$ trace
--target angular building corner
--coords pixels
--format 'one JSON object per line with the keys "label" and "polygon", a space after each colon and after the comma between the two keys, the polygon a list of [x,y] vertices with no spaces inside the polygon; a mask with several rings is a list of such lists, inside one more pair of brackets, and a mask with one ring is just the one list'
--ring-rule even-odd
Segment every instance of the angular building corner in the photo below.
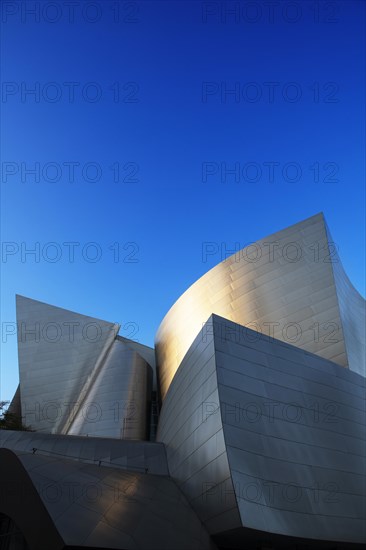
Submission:
{"label": "angular building corner", "polygon": [[222,541],[230,542],[232,548],[242,548],[251,538],[251,532],[269,532],[280,537],[290,537],[312,541],[336,541],[343,547],[348,543],[361,543],[366,540],[365,455],[365,378],[328,360],[213,314],[204,325],[185,356],[168,390],[159,419],[158,440],[165,444],[170,472],[211,535]]}
{"label": "angular building corner", "polygon": [[[35,432],[0,431],[1,484],[0,515],[0,541],[18,548],[37,550],[44,548],[187,549],[297,548],[336,549],[361,548],[366,542],[365,439],[365,301],[348,280],[323,215],[318,214],[241,249],[202,276],[176,302],[163,319],[156,334],[155,350],[117,335],[120,326],[17,295],[19,370],[20,384],[10,406]],[[29,517],[29,511],[43,518],[44,530],[37,529]],[[70,500],[70,483],[75,489]]]}

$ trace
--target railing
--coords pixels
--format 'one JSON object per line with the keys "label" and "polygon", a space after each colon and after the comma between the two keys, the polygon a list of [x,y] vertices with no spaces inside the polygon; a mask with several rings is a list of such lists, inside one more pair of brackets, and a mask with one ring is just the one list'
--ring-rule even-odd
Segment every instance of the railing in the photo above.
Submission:
{"label": "railing", "polygon": [[36,452],[42,452],[46,454],[51,454],[70,459],[78,460],[83,462],[88,461],[94,464],[97,463],[98,466],[105,465],[111,466],[117,468],[128,470],[138,470],[143,472],[147,474],[149,470],[147,467],[143,467],[131,465],[124,465],[116,463],[109,461],[89,458],[85,457],[70,455],[49,450],[32,447],[32,454],[36,454]]}

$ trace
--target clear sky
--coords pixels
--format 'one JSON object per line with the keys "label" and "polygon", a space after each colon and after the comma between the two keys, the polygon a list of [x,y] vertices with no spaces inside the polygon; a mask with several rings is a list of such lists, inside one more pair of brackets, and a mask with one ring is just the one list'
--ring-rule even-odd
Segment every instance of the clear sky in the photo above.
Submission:
{"label": "clear sky", "polygon": [[6,335],[10,323],[15,323],[15,293],[123,325],[120,334],[152,346],[155,332],[165,313],[186,288],[222,259],[220,251],[203,260],[202,251],[208,241],[232,250],[236,244],[245,245],[323,210],[347,273],[358,290],[364,294],[365,189],[364,185],[365,1],[237,1],[74,1],[2,1],[2,129],[1,152],[2,238],[1,287],[2,331],[1,398],[11,399],[18,382],[16,335]]}

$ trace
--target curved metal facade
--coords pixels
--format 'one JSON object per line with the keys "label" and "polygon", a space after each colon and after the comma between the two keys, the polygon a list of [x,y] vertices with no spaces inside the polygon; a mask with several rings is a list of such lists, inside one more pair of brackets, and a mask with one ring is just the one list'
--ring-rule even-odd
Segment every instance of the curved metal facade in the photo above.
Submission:
{"label": "curved metal facade", "polygon": [[245,542],[245,530],[249,529],[291,537],[360,544],[366,540],[365,447],[365,378],[332,362],[213,315],[196,338],[182,362],[170,386],[161,410],[158,437],[166,446],[169,469],[211,535],[221,535],[230,548],[230,531],[235,529],[237,538]]}
{"label": "curved metal facade", "polygon": [[115,340],[90,390],[84,403],[80,404],[79,408],[67,432],[70,435],[80,435],[97,436],[126,439],[148,439],[148,414],[150,410],[152,375],[152,369],[141,356],[131,349],[123,341]]}
{"label": "curved metal facade", "polygon": [[[355,371],[364,373],[364,357],[365,335],[362,330],[365,312],[363,299],[340,273],[342,269],[334,245],[329,239],[323,214],[318,214],[259,241],[231,256],[206,273],[181,296],[163,319],[156,336],[156,356],[161,398],[164,399],[179,365],[197,334],[209,316],[213,313],[284,341]],[[352,317],[350,301],[358,303],[356,317]],[[353,330],[355,322],[358,326],[357,331]]]}
{"label": "curved metal facade", "polygon": [[152,368],[127,340],[117,337],[118,325],[82,315],[17,295],[17,308],[21,409],[23,423],[38,431],[57,434],[82,435],[131,439],[146,439],[148,435],[151,400]]}
{"label": "curved metal facade", "polygon": [[[362,376],[366,376],[366,340],[365,336],[366,332],[366,317],[365,313],[366,303],[364,299],[353,286],[344,269],[337,253],[336,260],[333,265],[333,272],[340,312],[341,321],[342,325],[349,368]],[[332,241],[328,226],[326,226],[329,241]]]}
{"label": "curved metal facade", "polygon": [[[17,309],[20,383],[9,412],[22,415],[23,423],[42,433],[1,432],[0,451],[15,480],[20,475],[48,529],[45,533],[25,524],[29,506],[23,501],[14,507],[11,490],[5,493],[5,504],[0,501],[0,511],[24,527],[35,550],[40,547],[36,537],[44,537],[44,548],[67,544],[113,548],[215,548],[272,547],[278,549],[289,547],[344,550],[366,542],[365,443],[365,301],[348,280],[322,214],[317,215],[242,249],[209,271],[184,293],[165,316],[156,335],[156,369],[153,349],[116,335],[120,326],[18,296]],[[60,471],[67,482],[89,479],[106,494],[94,507],[81,498],[69,506],[45,502],[37,490],[39,478],[58,482]],[[109,486],[122,480],[138,489],[131,500],[114,501]],[[157,444],[142,440],[154,437],[157,424]],[[157,391],[163,404],[159,416]]]}

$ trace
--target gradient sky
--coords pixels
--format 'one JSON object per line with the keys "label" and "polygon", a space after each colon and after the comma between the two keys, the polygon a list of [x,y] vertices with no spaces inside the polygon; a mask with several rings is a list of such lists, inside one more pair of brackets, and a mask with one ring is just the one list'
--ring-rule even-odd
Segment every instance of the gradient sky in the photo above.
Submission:
{"label": "gradient sky", "polygon": [[[245,245],[323,210],[347,273],[358,290],[364,294],[365,191],[364,187],[365,1],[301,1],[253,2],[147,1],[128,2],[79,0],[72,8],[63,2],[2,1],[2,116],[1,153],[2,237],[1,290],[2,328],[1,399],[11,399],[18,381],[16,336],[6,335],[10,323],[15,323],[15,293],[123,325],[120,334],[153,346],[155,331],[168,309],[189,285],[224,258],[217,252],[203,261],[202,250],[206,242],[224,244],[228,250]],[[39,247],[39,258],[24,251]],[[72,262],[69,242],[76,243]],[[224,170],[240,169],[238,177]],[[25,171],[34,167],[40,175]]]}

